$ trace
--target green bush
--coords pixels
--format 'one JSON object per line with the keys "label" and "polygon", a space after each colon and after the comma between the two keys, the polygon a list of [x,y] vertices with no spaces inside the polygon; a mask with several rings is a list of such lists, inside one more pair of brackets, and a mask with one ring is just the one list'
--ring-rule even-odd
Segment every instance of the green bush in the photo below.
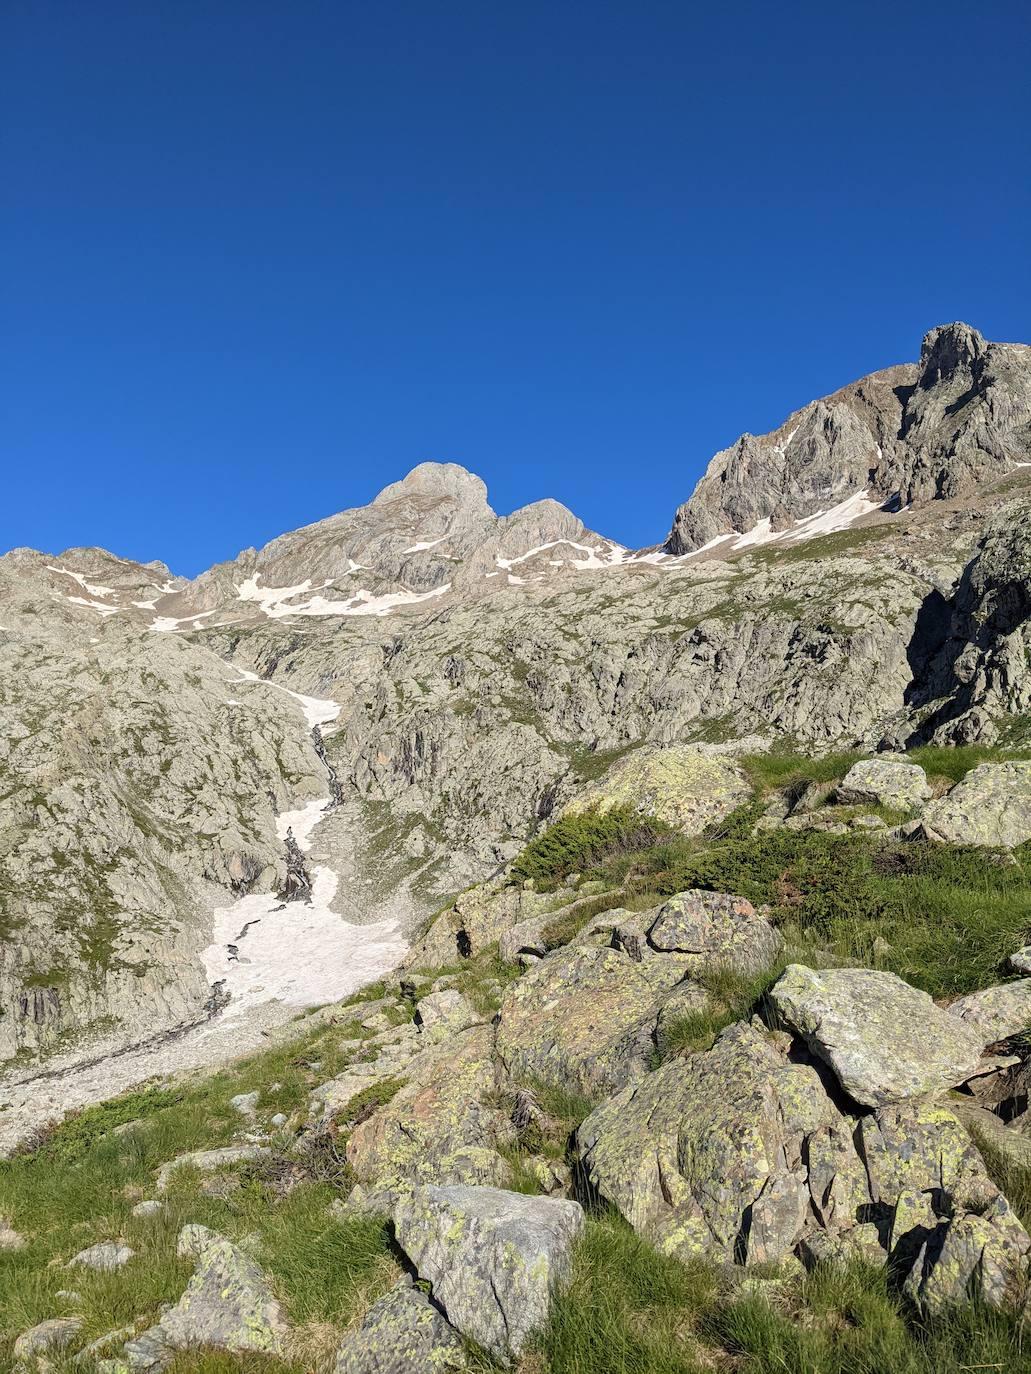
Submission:
{"label": "green bush", "polygon": [[670,831],[668,827],[655,818],[639,814],[628,806],[618,806],[606,811],[591,810],[578,814],[564,816],[530,842],[512,866],[511,879],[515,884],[531,880],[540,891],[554,890],[568,874],[593,867],[609,856],[634,852],[653,846]]}

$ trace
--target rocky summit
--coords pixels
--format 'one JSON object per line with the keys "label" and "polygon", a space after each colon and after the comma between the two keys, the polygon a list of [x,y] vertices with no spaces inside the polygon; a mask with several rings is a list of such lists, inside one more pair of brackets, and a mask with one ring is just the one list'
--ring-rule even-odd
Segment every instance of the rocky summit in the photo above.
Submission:
{"label": "rocky summit", "polygon": [[480,478],[451,463],[423,463],[377,497],[186,579],[93,547],[0,556],[0,1367],[17,1372],[375,1374],[514,1369],[526,1374],[1025,1369],[1031,1292],[1031,351],[954,322],[928,332],[918,357],[847,385],[719,454],[651,548],[626,549],[550,499],[498,516]]}

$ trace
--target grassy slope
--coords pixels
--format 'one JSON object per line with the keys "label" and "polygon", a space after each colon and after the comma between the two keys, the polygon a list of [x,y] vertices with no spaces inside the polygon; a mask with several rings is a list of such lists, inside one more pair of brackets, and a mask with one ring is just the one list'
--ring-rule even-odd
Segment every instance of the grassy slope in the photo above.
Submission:
{"label": "grassy slope", "polygon": [[[342,1009],[335,1024],[306,1031],[293,1043],[184,1086],[136,1093],[73,1117],[24,1156],[0,1166],[0,1210],[30,1241],[22,1250],[0,1252],[0,1367],[7,1367],[14,1336],[43,1318],[81,1310],[86,1319],[84,1340],[143,1316],[181,1294],[190,1266],[174,1257],[179,1225],[198,1220],[247,1245],[265,1268],[298,1333],[289,1360],[193,1355],[180,1358],[174,1374],[329,1371],[338,1337],[399,1274],[387,1226],[378,1219],[337,1222],[328,1209],[346,1179],[315,1170],[284,1197],[272,1171],[244,1170],[240,1184],[207,1196],[191,1170],[175,1175],[165,1216],[136,1220],[130,1207],[152,1193],[155,1169],[180,1152],[227,1143],[242,1126],[228,1099],[259,1088],[263,1115],[303,1109],[310,1090],[366,1051],[356,1017],[383,989],[376,986]],[[740,1277],[659,1257],[615,1215],[592,1213],[571,1289],[557,1304],[551,1324],[522,1363],[523,1374],[684,1374],[719,1368],[749,1374],[928,1373],[978,1367],[1031,1372],[1020,1329],[1007,1317],[974,1311],[928,1327],[905,1304],[881,1272],[833,1270],[742,1288]],[[875,838],[775,831],[753,839],[750,813],[741,813],[701,842],[625,830],[630,844],[578,828],[565,854],[562,832],[523,858],[531,866],[538,851],[550,882],[583,864],[586,832],[594,876],[619,889],[618,904],[644,908],[689,885],[727,888],[771,904],[789,942],[789,955],[814,963],[853,959],[894,969],[940,996],[997,981],[1002,957],[1031,933],[1031,890],[1021,854],[1015,867],[986,862],[984,853],[891,844]],[[540,1097],[550,1126],[509,1152],[516,1187],[535,1189],[529,1157],[542,1154],[561,1163],[573,1129],[593,1104],[555,1094]],[[773,974],[753,982],[714,975],[711,984],[724,1009],[674,1028],[666,1054],[707,1046],[721,1024],[750,1012]],[[453,972],[487,1015],[515,970],[488,953]],[[126,1269],[106,1276],[58,1267],[80,1248],[120,1235],[138,1252]],[[765,756],[766,787],[839,775],[843,764]],[[1031,1221],[1031,1178],[999,1178],[1026,1222]],[[938,772],[979,763],[950,752]],[[63,1288],[80,1293],[81,1306],[55,1296]]]}

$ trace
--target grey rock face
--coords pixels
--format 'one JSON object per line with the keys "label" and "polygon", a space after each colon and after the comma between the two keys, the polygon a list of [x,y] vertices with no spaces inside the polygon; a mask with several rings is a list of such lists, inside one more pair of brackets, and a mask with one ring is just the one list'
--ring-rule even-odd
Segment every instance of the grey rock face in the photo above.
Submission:
{"label": "grey rock face", "polygon": [[972,770],[945,796],[927,806],[921,817],[922,828],[932,838],[954,844],[1014,847],[1031,839],[1031,762],[983,763]]}
{"label": "grey rock face", "polygon": [[335,1374],[420,1374],[424,1371],[442,1374],[467,1368],[464,1346],[459,1335],[424,1294],[409,1284],[400,1284],[371,1307],[360,1328],[346,1336],[337,1353]]}
{"label": "grey rock face", "polygon": [[757,913],[747,900],[729,894],[692,890],[674,896],[662,906],[648,931],[648,941],[656,950],[692,955],[689,967],[693,969],[710,965],[723,965],[748,974],[760,972],[774,962],[782,944],[781,937],[764,917]]}
{"label": "grey rock face", "polygon": [[533,1197],[491,1188],[421,1188],[395,1209],[397,1239],[421,1276],[432,1284],[433,1295],[454,1327],[495,1355],[507,1361],[522,1351],[531,1335],[546,1324],[553,1295],[570,1281],[573,1247],[585,1227],[582,1209],[575,1202]]}
{"label": "grey rock face", "polygon": [[931,797],[931,790],[923,769],[917,765],[894,759],[877,758],[860,761],[853,765],[837,788],[837,799],[844,804],[878,804],[897,810],[915,810]]}
{"label": "grey rock face", "polygon": [[955,1000],[948,1007],[948,1012],[964,1023],[976,1029],[986,1045],[1015,1035],[1031,1027],[1031,978],[1026,978],[988,988]]}
{"label": "grey rock face", "polygon": [[844,1089],[858,1103],[874,1107],[937,1091],[964,1081],[974,1072],[985,1043],[980,1032],[937,1008],[930,997],[887,972],[845,968],[817,972],[797,964],[789,966],[770,992],[771,1002],[788,1026],[803,1037],[812,1050],[829,1064]]}
{"label": "grey rock face", "polygon": [[1031,350],[1024,345],[988,344],[978,332],[959,322],[930,331],[924,338],[919,364],[885,369],[795,412],[779,429],[759,438],[747,434],[713,459],[692,497],[678,509],[665,547],[673,554],[685,554],[730,531],[746,532],[768,518],[774,530],[789,529],[793,522],[827,510],[861,490],[901,506],[963,495],[984,479],[1008,472],[1031,449]]}

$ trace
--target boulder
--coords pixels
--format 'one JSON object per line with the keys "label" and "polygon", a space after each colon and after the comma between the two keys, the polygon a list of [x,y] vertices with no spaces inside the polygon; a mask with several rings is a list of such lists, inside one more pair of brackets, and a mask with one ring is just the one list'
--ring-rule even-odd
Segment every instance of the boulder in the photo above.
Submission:
{"label": "boulder", "polygon": [[360,1327],[346,1335],[337,1352],[334,1374],[433,1374],[446,1374],[468,1368],[463,1340],[427,1296],[409,1282],[399,1284],[371,1307]]}
{"label": "boulder", "polygon": [[932,793],[923,768],[896,758],[879,757],[860,761],[853,765],[836,789],[838,802],[848,805],[878,804],[897,811],[916,810],[931,797]]}
{"label": "boulder", "polygon": [[948,1005],[948,1013],[977,1030],[985,1045],[1006,1039],[1031,1028],[1031,978],[1026,978],[994,986],[957,999]]}
{"label": "boulder", "polygon": [[936,1006],[928,994],[915,989],[893,974],[876,970],[844,968],[817,971],[795,964],[789,966],[770,992],[770,999],[783,1021],[806,1041],[812,1051],[829,1064],[844,1089],[857,1103],[874,1107],[933,1092],[964,1082],[976,1069],[984,1044],[981,1033]]}
{"label": "boulder", "polygon": [[520,922],[502,935],[499,941],[499,953],[502,960],[507,963],[512,963],[522,954],[528,954],[540,957],[546,953],[547,947],[543,936],[544,928],[552,918],[547,916],[533,918]]}
{"label": "boulder", "polygon": [[160,1214],[164,1209],[164,1204],[157,1200],[149,1199],[137,1203],[132,1209],[132,1216],[139,1218],[148,1217]]}
{"label": "boulder", "polygon": [[1003,1196],[998,1193],[989,1206],[977,1211],[958,1211],[940,1220],[922,1244],[903,1286],[908,1295],[928,1312],[936,1315],[973,1301],[993,1308],[1019,1307],[1028,1300],[1028,1257],[1031,1250],[1031,1240]]}
{"label": "boulder", "polygon": [[396,1238],[422,1278],[430,1282],[434,1299],[456,1329],[500,1359],[508,1361],[522,1352],[532,1334],[546,1325],[552,1298],[571,1279],[573,1246],[584,1230],[584,1213],[577,1203],[486,1188],[466,1187],[422,1187],[395,1209]]}
{"label": "boulder", "polygon": [[47,1356],[65,1350],[73,1341],[84,1324],[84,1319],[80,1317],[69,1317],[45,1320],[18,1336],[13,1347],[17,1371],[44,1370],[50,1367]]}
{"label": "boulder", "polygon": [[85,1267],[100,1272],[110,1272],[122,1267],[134,1256],[135,1251],[125,1244],[112,1241],[103,1241],[95,1244],[77,1253],[68,1263],[66,1267]]}
{"label": "boulder", "polygon": [[812,1216],[811,1199],[837,1226],[854,1224],[868,1196],[865,1171],[852,1143],[853,1122],[835,1108],[814,1066],[789,1062],[786,1047],[760,1026],[739,1023],[723,1031],[709,1052],[673,1059],[597,1108],[576,1133],[583,1167],[594,1189],[662,1252],[685,1258],[704,1256],[720,1262],[772,1263],[791,1253]]}
{"label": "boulder", "polygon": [[932,839],[954,844],[1012,848],[1031,840],[1031,762],[984,763],[974,768],[945,796],[929,804],[921,815],[922,830]]}
{"label": "boulder", "polygon": [[460,1030],[481,1022],[483,1018],[458,990],[444,990],[426,995],[418,1002],[414,1020],[421,1030],[426,1031],[434,1028]]}
{"label": "boulder", "polygon": [[346,1145],[346,1156],[360,1184],[351,1197],[355,1207],[385,1209],[419,1183],[503,1183],[509,1173],[495,1146],[512,1138],[513,1131],[504,1114],[492,1104],[496,1083],[491,1027],[481,1025],[451,1034],[443,1044],[432,1046],[408,1063],[406,1084],[386,1103],[352,1129]]}
{"label": "boulder", "polygon": [[282,1356],[288,1326],[264,1274],[257,1263],[231,1242],[201,1226],[191,1225],[180,1231],[178,1254],[196,1259],[194,1272],[179,1302],[164,1314],[158,1324],[127,1343],[123,1354],[131,1369],[161,1369],[174,1351],[201,1348]]}
{"label": "boulder", "polygon": [[698,835],[751,798],[752,790],[740,768],[732,760],[692,746],[676,745],[660,748],[646,746],[635,750],[616,762],[601,779],[583,787],[562,814],[580,814],[591,809],[603,812],[624,805],[660,820],[686,835]]}
{"label": "boulder", "polygon": [[655,950],[691,955],[688,967],[693,971],[711,965],[727,966],[746,974],[753,974],[771,966],[782,946],[781,937],[765,918],[745,899],[734,895],[700,890],[689,890],[674,896],[662,906],[648,931],[648,941]]}
{"label": "boulder", "polygon": [[1008,963],[1009,967],[1018,973],[1031,974],[1031,945],[1022,947],[1009,956]]}
{"label": "boulder", "polygon": [[622,950],[585,945],[568,945],[544,959],[505,990],[497,1024],[497,1053],[516,1082],[537,1082],[590,1094],[614,1092],[645,1071],[658,1009],[664,999],[684,974],[684,959],[667,956],[637,962]]}

